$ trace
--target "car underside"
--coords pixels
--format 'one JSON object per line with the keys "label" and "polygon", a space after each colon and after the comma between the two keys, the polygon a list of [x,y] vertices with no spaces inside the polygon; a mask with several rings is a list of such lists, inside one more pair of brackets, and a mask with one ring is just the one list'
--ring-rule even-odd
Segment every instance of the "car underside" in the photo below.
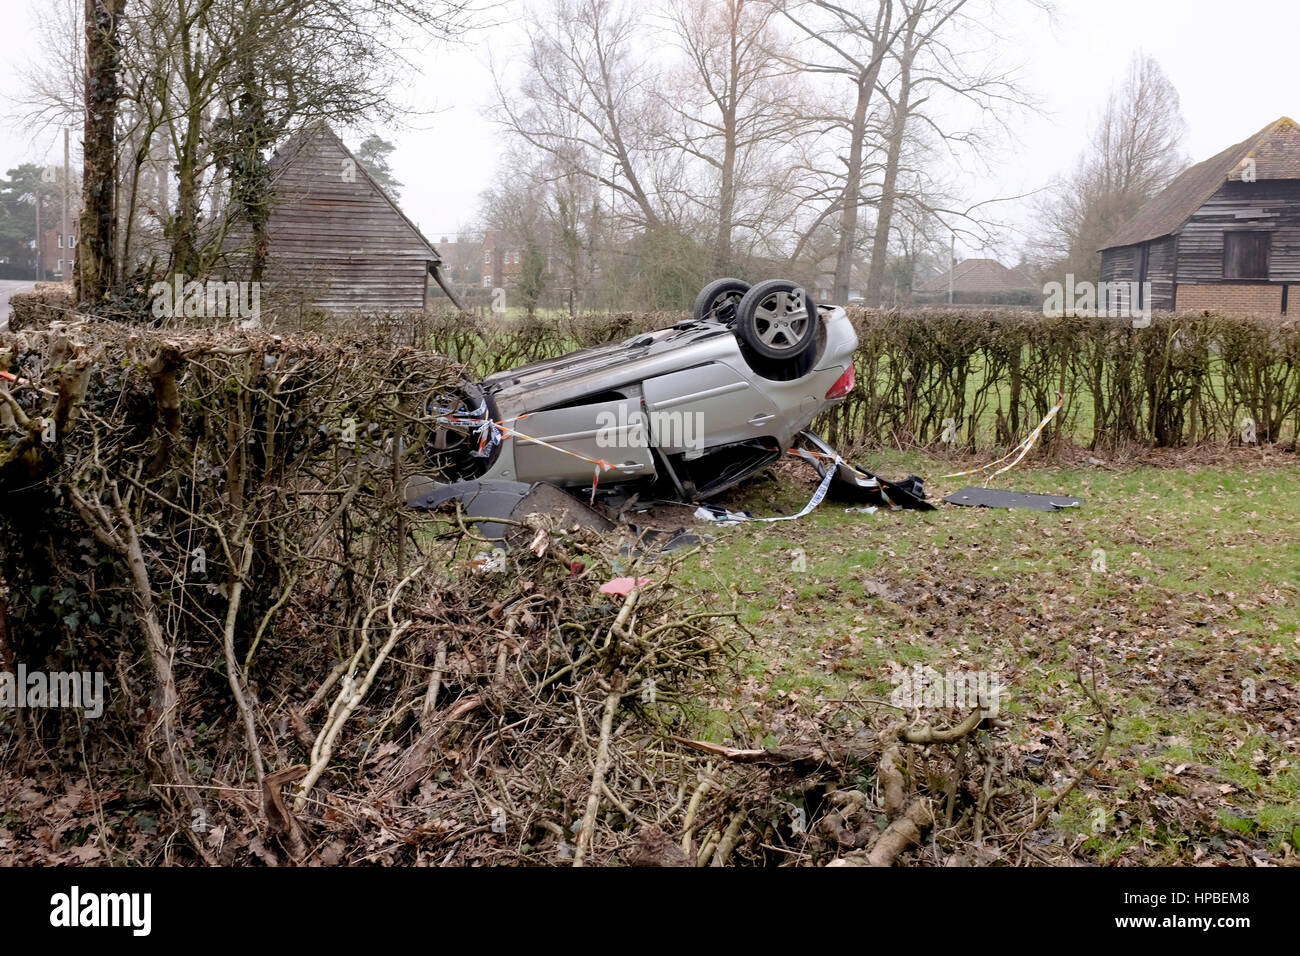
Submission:
{"label": "car underside", "polygon": [[[775,280],[752,287],[761,294],[755,303],[698,309],[694,317],[675,326],[498,373],[467,387],[462,406],[444,420],[449,435],[459,432],[480,466],[456,477],[525,482],[543,481],[573,490],[633,483],[658,486],[662,494],[682,500],[701,500],[717,495],[777,460],[819,414],[851,391],[856,334],[842,308],[817,306],[793,283]],[[751,336],[737,331],[748,313]],[[444,449],[456,442],[445,434],[439,437]]]}

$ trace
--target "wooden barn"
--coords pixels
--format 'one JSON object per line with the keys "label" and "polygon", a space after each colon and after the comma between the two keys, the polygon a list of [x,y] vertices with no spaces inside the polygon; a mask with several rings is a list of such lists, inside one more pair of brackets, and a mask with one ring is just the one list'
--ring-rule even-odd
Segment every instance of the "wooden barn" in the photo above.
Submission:
{"label": "wooden barn", "polygon": [[272,197],[269,223],[266,279],[270,293],[280,297],[295,297],[326,312],[339,313],[424,310],[428,304],[431,277],[455,304],[442,273],[442,257],[327,124],[320,121],[293,136],[272,158]]}
{"label": "wooden barn", "polygon": [[1113,235],[1102,251],[1101,281],[1149,283],[1151,309],[1208,310],[1281,314],[1288,313],[1291,286],[1300,285],[1300,126],[1284,116],[1248,139],[1183,172],[1165,189],[1146,203]]}

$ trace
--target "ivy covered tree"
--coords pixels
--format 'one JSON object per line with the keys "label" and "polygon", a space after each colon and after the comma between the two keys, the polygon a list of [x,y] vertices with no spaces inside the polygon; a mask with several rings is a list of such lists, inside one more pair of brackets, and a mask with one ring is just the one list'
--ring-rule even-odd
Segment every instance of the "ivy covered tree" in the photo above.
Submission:
{"label": "ivy covered tree", "polygon": [[266,92],[250,62],[245,61],[241,69],[239,86],[228,115],[215,122],[212,139],[216,166],[228,176],[230,185],[229,224],[246,224],[251,240],[251,247],[248,251],[250,281],[262,281],[269,253],[270,190],[271,176],[269,153],[280,128],[267,117]]}
{"label": "ivy covered tree", "polygon": [[116,125],[121,94],[120,74],[122,59],[120,24],[127,0],[87,0],[85,20],[86,53],[85,58],[85,111],[83,153],[83,192],[77,255],[77,294],[82,301],[96,303],[105,298],[115,287],[118,220],[116,189],[118,168]]}

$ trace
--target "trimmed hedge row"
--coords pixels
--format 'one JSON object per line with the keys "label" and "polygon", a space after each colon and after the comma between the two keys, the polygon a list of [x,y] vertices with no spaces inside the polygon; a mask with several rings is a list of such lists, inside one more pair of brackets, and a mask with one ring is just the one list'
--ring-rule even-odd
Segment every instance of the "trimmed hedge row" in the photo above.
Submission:
{"label": "trimmed hedge row", "polygon": [[[11,313],[8,325],[9,330],[15,332],[27,328],[45,329],[52,323],[68,320],[76,304],[75,292],[71,282],[43,282],[37,283],[33,291],[15,293],[10,298]],[[0,314],[0,324],[5,317]]]}
{"label": "trimmed hedge row", "polygon": [[[946,435],[955,447],[973,452],[1010,446],[1021,439],[1052,406],[1059,390],[1066,404],[1040,441],[1049,450],[1066,443],[1100,450],[1129,445],[1167,447],[1243,441],[1243,436],[1294,448],[1300,431],[1300,327],[1294,319],[1206,313],[1157,313],[1147,328],[1134,328],[1128,318],[1048,318],[1025,310],[944,308],[912,311],[849,310],[860,341],[856,357],[857,383],[851,395],[815,425],[830,441],[843,446],[923,447],[941,444]],[[670,326],[686,317],[678,312],[591,313],[516,319],[436,312],[323,319],[320,324],[292,325],[330,340],[340,333],[395,345],[424,345],[465,365],[474,377]],[[264,325],[289,328],[291,323],[269,320]]]}
{"label": "trimmed hedge row", "polygon": [[[856,358],[857,384],[850,396],[816,426],[837,445],[916,447],[940,443],[946,431],[957,446],[972,451],[1013,445],[1051,409],[1058,391],[1066,397],[1065,407],[1041,440],[1046,447],[1069,443],[1096,449],[1136,444],[1149,447],[1238,442],[1253,428],[1257,441],[1295,444],[1300,428],[1300,327],[1291,319],[1210,314],[1156,314],[1148,328],[1133,328],[1130,319],[1054,318],[1013,310],[934,310],[905,312],[850,310],[861,343]],[[615,313],[510,322],[453,315],[424,317],[429,346],[462,362],[477,376],[669,325],[684,317],[677,313]]]}
{"label": "trimmed hedge row", "polygon": [[1006,445],[1018,440],[1044,416],[1061,392],[1067,403],[1043,440],[1049,446],[1066,440],[1095,449],[1130,444],[1165,447],[1240,440],[1250,418],[1257,442],[1295,441],[1300,421],[1300,331],[1293,320],[1207,314],[1157,314],[1147,328],[1134,328],[1129,319],[1051,318],[1026,313],[941,311],[905,314],[866,312],[853,316],[859,334],[858,387],[845,404],[831,413],[829,431],[836,440],[878,444],[925,445],[941,439],[946,419],[952,419],[958,444],[971,449]]}

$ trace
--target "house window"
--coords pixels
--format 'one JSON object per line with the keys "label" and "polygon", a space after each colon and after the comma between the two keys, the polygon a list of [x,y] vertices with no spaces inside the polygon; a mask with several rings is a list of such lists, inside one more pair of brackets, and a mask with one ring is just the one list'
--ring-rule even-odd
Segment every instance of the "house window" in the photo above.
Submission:
{"label": "house window", "polygon": [[513,264],[518,265],[520,261],[520,255],[519,250],[515,249],[513,253]]}
{"label": "house window", "polygon": [[483,260],[485,264],[490,264],[492,260],[492,253],[491,249],[484,249],[484,256]]}
{"label": "house window", "polygon": [[482,278],[482,288],[492,288],[492,276],[488,275],[484,275]]}
{"label": "house window", "polygon": [[57,263],[57,267],[56,271],[61,274],[63,271],[63,260],[59,259]]}
{"label": "house window", "polygon": [[57,236],[57,242],[58,248],[63,248],[63,236],[60,232]]}
{"label": "house window", "polygon": [[1224,278],[1259,279],[1268,279],[1271,232],[1227,232],[1224,236]]}

